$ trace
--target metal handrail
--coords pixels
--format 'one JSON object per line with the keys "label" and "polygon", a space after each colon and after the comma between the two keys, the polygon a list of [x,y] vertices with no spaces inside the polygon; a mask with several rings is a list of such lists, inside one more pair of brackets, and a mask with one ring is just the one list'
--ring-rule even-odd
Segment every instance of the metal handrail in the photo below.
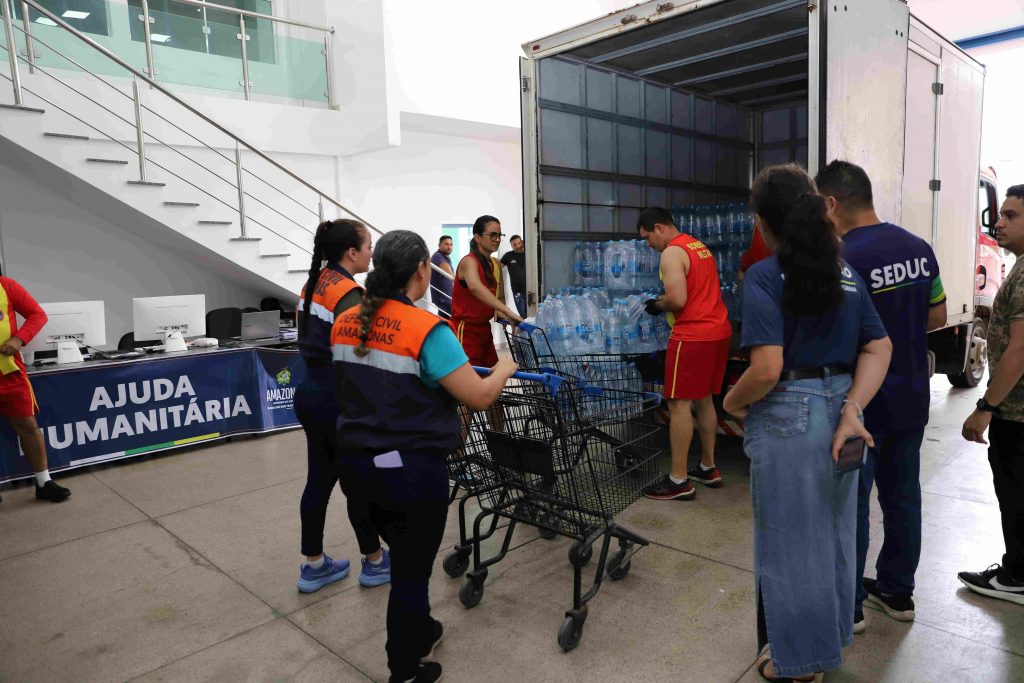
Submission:
{"label": "metal handrail", "polygon": [[[89,74],[115,92],[132,101],[135,108],[136,120],[140,120],[142,110],[149,112],[172,127],[230,163],[235,164],[234,160],[148,106],[142,105],[137,92],[138,80],[133,80],[133,95],[129,95],[107,80],[91,71],[73,58],[68,56],[45,41],[35,38],[34,40],[79,69]],[[217,178],[230,184],[229,180],[204,164],[182,152],[175,147],[148,131],[143,131],[139,125],[136,132],[140,163],[140,180],[146,181],[145,164],[141,163],[145,156],[145,135],[151,139],[201,168]],[[133,124],[100,103],[92,100],[83,93],[41,67],[35,66],[39,71],[44,74],[128,124]],[[267,209],[275,213],[307,233],[314,235],[314,231],[252,194],[246,191],[245,196],[252,199]],[[244,173],[259,181],[313,216],[317,216],[317,212],[303,206],[300,202],[251,171],[244,169]],[[275,232],[258,221],[253,221],[272,232]],[[298,247],[307,253],[312,253],[303,247]],[[27,58],[18,56],[23,61],[29,62]],[[180,179],[184,180],[181,176],[171,173]],[[204,190],[202,191],[212,197],[214,197]],[[23,28],[15,27],[23,32]],[[39,97],[37,93],[31,93]],[[162,170],[168,170],[161,166]]]}
{"label": "metal handrail", "polygon": [[[24,90],[54,108],[60,111],[118,145],[134,153],[135,151],[128,145],[90,123],[63,107],[26,87]],[[150,161],[157,167],[232,210],[231,205],[208,191],[155,161]],[[269,232],[308,254],[312,253],[309,249],[298,244],[264,224],[260,222],[250,218],[255,223]],[[44,69],[37,67],[40,72],[52,78],[66,87],[87,99],[86,95],[58,78]],[[93,103],[123,122],[131,124],[128,120],[98,102]],[[0,74],[1,77],[11,80],[6,74]],[[157,138],[147,133],[158,142],[165,144]],[[6,50],[6,46],[0,46],[0,49]]]}
{"label": "metal handrail", "polygon": [[285,24],[331,33],[335,33],[335,28],[330,26],[322,26],[299,21],[291,19],[264,14],[242,9],[220,5],[200,0],[172,0],[180,4],[202,7],[207,9],[226,12],[242,16],[267,20],[273,22]]}
{"label": "metal handrail", "polygon": [[[29,5],[63,29],[149,85],[185,109],[228,137],[318,196],[321,200],[325,200],[364,225],[379,236],[384,236],[384,232],[337,200],[237,135],[225,126],[211,118],[195,107],[91,38],[71,26],[60,17],[34,0],[21,0],[24,5]],[[21,96],[16,57],[12,63],[12,81],[15,91],[15,101],[20,104]],[[5,29],[14,33],[9,11],[3,13]],[[451,280],[455,280],[454,275],[448,273],[431,263],[432,270]],[[11,53],[17,53],[12,47]],[[9,44],[15,45],[12,39]],[[5,4],[7,0],[0,0]]]}

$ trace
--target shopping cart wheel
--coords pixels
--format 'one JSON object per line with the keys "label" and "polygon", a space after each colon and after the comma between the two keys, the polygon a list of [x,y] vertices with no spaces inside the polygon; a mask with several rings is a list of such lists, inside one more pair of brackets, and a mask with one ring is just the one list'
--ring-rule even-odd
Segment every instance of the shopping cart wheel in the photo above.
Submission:
{"label": "shopping cart wheel", "polygon": [[586,612],[568,613],[559,629],[557,639],[559,645],[565,652],[569,652],[577,647],[581,639],[586,616]]}
{"label": "shopping cart wheel", "polygon": [[581,541],[577,541],[569,548],[568,558],[571,565],[575,567],[582,567],[589,563],[592,558],[593,552],[593,546],[585,544]]}
{"label": "shopping cart wheel", "polygon": [[628,549],[620,548],[607,560],[607,572],[610,579],[617,581],[626,577],[631,569],[631,559],[622,563]]}
{"label": "shopping cart wheel", "polygon": [[456,549],[445,556],[442,567],[445,573],[451,577],[460,577],[465,575],[470,563],[470,553],[469,549],[463,550]]}
{"label": "shopping cart wheel", "polygon": [[466,576],[466,581],[460,590],[459,596],[460,600],[464,607],[468,608],[472,608],[478,605],[482,598],[484,591],[484,582],[487,575],[487,571],[485,568],[478,573],[474,572]]}
{"label": "shopping cart wheel", "polygon": [[559,534],[554,530],[546,527],[540,526],[538,530],[541,537],[549,540],[554,538]]}

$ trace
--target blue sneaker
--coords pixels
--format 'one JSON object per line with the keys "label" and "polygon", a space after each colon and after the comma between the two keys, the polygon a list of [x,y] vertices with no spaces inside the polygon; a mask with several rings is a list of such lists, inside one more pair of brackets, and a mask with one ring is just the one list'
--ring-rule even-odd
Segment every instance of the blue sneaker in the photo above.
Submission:
{"label": "blue sneaker", "polygon": [[365,556],[361,560],[361,572],[358,580],[361,586],[366,587],[376,587],[390,582],[391,578],[391,562],[389,552],[387,548],[383,548],[383,554],[381,563],[377,565],[372,564]]}
{"label": "blue sneaker", "polygon": [[297,585],[299,591],[305,593],[312,593],[331,583],[344,579],[348,576],[351,563],[347,560],[334,560],[324,553],[324,564],[318,569],[311,568],[309,564],[304,562],[300,566],[300,576]]}

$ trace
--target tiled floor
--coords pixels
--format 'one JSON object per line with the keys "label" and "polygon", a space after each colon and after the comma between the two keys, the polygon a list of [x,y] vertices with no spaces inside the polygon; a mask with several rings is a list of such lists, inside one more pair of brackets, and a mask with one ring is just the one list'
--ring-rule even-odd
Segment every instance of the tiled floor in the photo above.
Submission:
{"label": "tiled floor", "polygon": [[[75,495],[60,507],[36,502],[29,487],[4,488],[0,514],[0,681],[386,681],[383,618],[388,589],[361,589],[352,577],[310,596],[297,593],[299,500],[304,474],[304,441],[300,431],[98,467],[61,477]],[[581,646],[566,655],[554,640],[572,592],[567,539],[542,540],[532,530],[516,530],[515,550],[491,571],[481,605],[469,611],[458,602],[459,580],[449,578],[437,567],[431,589],[435,611],[448,633],[438,653],[448,681],[756,681],[750,511],[746,461],[736,441],[726,441],[719,450],[727,485],[719,490],[701,489],[693,503],[638,501],[619,521],[655,542],[634,558],[630,575],[620,582],[607,582],[592,603]],[[923,450],[924,550],[918,577],[917,622],[904,625],[868,609],[868,629],[845,654],[844,668],[829,675],[829,681],[1024,681],[1024,607],[980,598],[964,590],[954,576],[960,569],[981,569],[1001,556],[1001,535],[984,448],[962,441],[959,427],[979,392],[951,390],[943,378],[933,381],[933,416]],[[327,553],[356,560],[359,554],[338,493],[327,520]],[[453,509],[439,562],[459,533]]]}

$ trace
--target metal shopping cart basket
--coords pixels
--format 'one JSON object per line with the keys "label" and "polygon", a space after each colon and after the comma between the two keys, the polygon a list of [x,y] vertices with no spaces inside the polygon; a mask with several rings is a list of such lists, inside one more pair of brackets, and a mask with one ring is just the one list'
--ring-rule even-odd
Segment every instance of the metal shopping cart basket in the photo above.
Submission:
{"label": "metal shopping cart basket", "polygon": [[[496,414],[476,413],[469,430],[488,447],[479,453],[482,468],[488,470],[491,484],[476,491],[482,511],[474,521],[473,565],[460,592],[460,601],[467,607],[474,607],[482,600],[488,567],[502,560],[508,551],[516,524],[532,524],[575,540],[568,554],[574,572],[572,605],[558,631],[558,644],[567,652],[578,645],[588,612],[587,604],[598,592],[605,574],[615,581],[624,578],[630,570],[632,556],[649,541],[615,523],[613,518],[638,499],[644,488],[656,480],[660,438],[653,414],[662,399],[657,395],[590,386],[574,377],[552,372],[543,374],[519,373],[498,399]],[[509,519],[502,545],[495,557],[481,558],[481,525],[498,517]],[[582,575],[599,540],[600,548],[592,586],[584,593]],[[612,539],[617,539],[617,548],[609,554]]]}

